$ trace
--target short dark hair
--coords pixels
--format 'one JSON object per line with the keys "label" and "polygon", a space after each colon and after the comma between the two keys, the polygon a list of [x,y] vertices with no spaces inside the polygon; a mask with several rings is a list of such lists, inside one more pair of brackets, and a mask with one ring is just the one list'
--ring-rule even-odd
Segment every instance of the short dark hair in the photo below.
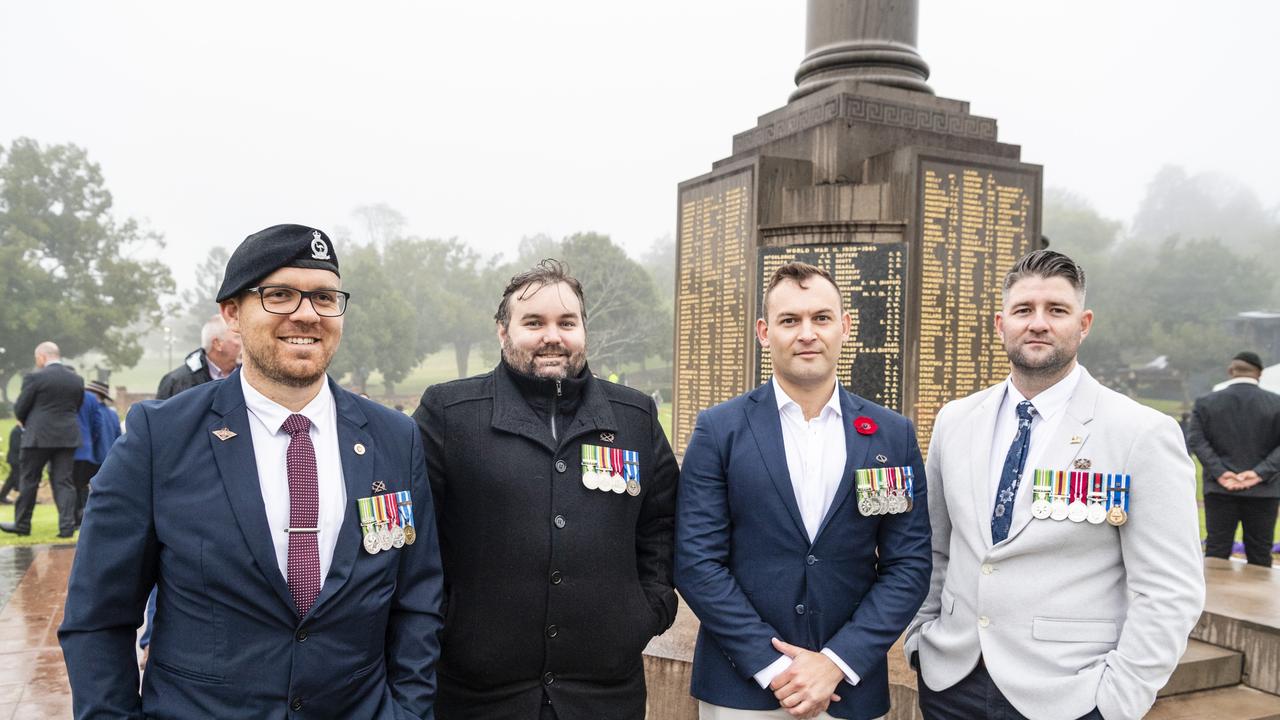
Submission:
{"label": "short dark hair", "polygon": [[580,303],[582,322],[586,322],[586,312],[584,296],[581,284],[577,279],[570,275],[567,263],[548,257],[531,268],[512,276],[505,288],[498,309],[494,316],[497,323],[505,329],[509,326],[510,316],[510,297],[524,287],[532,292],[521,293],[519,300],[535,293],[546,285],[566,284],[573,290]]}
{"label": "short dark hair", "polygon": [[762,314],[767,322],[768,318],[768,301],[770,293],[781,283],[786,280],[794,281],[800,288],[805,289],[805,281],[815,276],[823,278],[834,287],[840,300],[840,304],[837,309],[843,309],[843,293],[831,273],[825,269],[805,262],[794,261],[783,265],[776,270],[771,277],[766,287],[763,300]]}
{"label": "short dark hair", "polygon": [[1086,291],[1086,281],[1084,269],[1072,259],[1064,254],[1051,250],[1044,249],[1032,252],[1022,257],[1005,276],[1002,291],[1006,295],[1017,282],[1027,277],[1036,277],[1047,278],[1060,277],[1067,280],[1083,301]]}

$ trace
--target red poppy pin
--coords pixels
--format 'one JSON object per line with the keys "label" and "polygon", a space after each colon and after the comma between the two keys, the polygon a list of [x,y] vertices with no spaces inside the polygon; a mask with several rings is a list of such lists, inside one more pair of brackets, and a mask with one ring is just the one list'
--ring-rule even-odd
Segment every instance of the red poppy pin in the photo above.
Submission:
{"label": "red poppy pin", "polygon": [[865,416],[858,416],[853,422],[855,430],[862,435],[871,435],[875,433],[878,428],[877,424],[871,419]]}

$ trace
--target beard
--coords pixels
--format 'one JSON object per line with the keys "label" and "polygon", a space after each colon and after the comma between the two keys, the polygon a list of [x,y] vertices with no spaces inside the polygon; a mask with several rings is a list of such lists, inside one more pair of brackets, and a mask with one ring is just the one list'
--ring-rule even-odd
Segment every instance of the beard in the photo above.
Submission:
{"label": "beard", "polygon": [[[508,366],[521,373],[529,376],[563,380],[580,374],[586,362],[586,347],[577,352],[571,352],[563,345],[543,347],[536,351],[531,351],[517,348],[508,337],[502,343],[502,355]],[[537,359],[548,357],[561,357],[561,364],[555,367],[538,367]]]}
{"label": "beard", "polygon": [[333,350],[329,350],[314,362],[302,361],[288,361],[281,357],[274,344],[276,341],[273,335],[270,339],[271,344],[261,348],[246,338],[242,345],[242,353],[265,379],[288,387],[301,388],[309,387],[325,376],[333,354]]}
{"label": "beard", "polygon": [[1025,350],[1025,346],[1016,346],[1012,348],[1006,348],[1007,355],[1012,365],[1027,375],[1034,376],[1053,376],[1069,366],[1075,359],[1075,354],[1067,352],[1062,348],[1055,345],[1047,355],[1037,358],[1031,356]]}

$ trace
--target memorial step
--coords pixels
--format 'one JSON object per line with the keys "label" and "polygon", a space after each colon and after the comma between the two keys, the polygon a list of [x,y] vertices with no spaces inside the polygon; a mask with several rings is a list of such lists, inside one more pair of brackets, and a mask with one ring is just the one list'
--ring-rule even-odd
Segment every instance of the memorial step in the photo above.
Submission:
{"label": "memorial step", "polygon": [[1151,711],[1145,716],[1144,720],[1260,720],[1280,720],[1280,697],[1240,685],[1239,686],[1179,694],[1158,699]]}
{"label": "memorial step", "polygon": [[1158,692],[1158,698],[1174,695],[1237,685],[1241,682],[1243,661],[1243,655],[1238,652],[1193,639],[1189,641],[1188,645],[1174,672],[1165,686]]}

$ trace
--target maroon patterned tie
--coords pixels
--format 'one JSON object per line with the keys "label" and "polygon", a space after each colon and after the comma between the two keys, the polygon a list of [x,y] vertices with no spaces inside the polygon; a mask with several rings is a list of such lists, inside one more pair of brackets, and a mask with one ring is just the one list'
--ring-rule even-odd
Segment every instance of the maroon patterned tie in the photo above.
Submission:
{"label": "maroon patterned tie", "polygon": [[290,498],[290,510],[288,546],[287,581],[300,618],[304,617],[314,604],[321,587],[320,567],[318,549],[318,485],[315,452],[309,433],[311,421],[301,414],[291,414],[280,428],[291,436],[287,454],[287,470]]}

